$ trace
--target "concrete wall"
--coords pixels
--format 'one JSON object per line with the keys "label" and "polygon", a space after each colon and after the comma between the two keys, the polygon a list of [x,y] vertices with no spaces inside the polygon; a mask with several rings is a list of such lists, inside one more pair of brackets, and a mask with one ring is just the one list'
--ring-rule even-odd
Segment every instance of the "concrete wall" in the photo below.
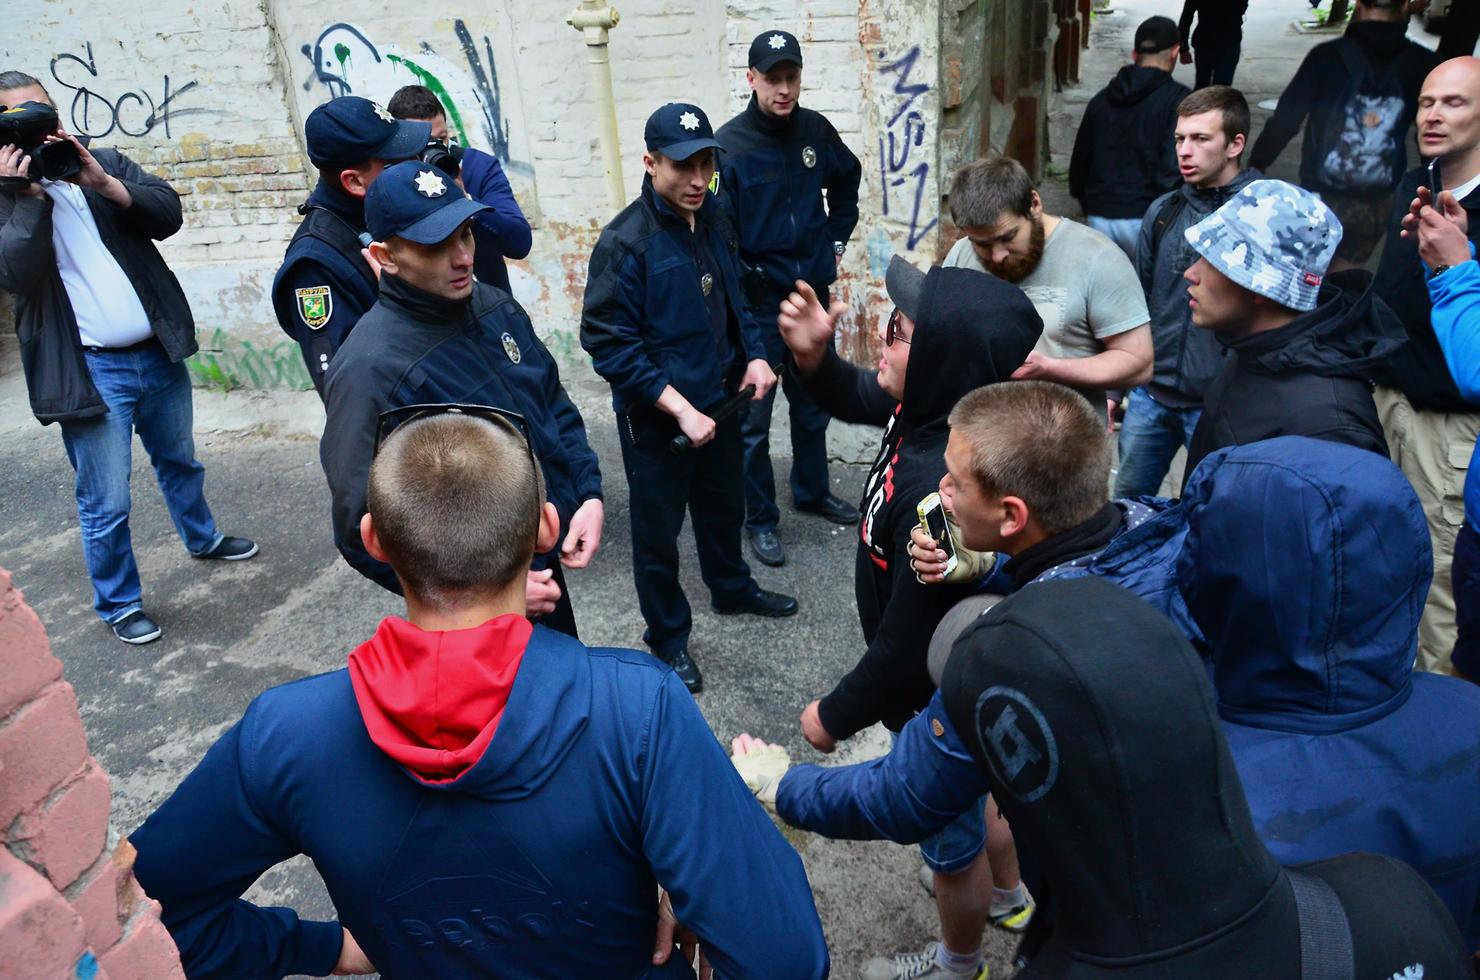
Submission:
{"label": "concrete wall", "polygon": [[[122,149],[172,182],[184,195],[187,227],[163,247],[195,307],[203,351],[193,364],[198,381],[265,387],[308,387],[296,347],[279,332],[271,315],[267,288],[298,218],[294,210],[314,181],[301,145],[301,121],[314,106],[338,93],[361,94],[384,102],[399,85],[421,81],[441,93],[453,126],[468,144],[499,154],[536,232],[531,257],[512,266],[513,289],[566,366],[585,365],[576,335],[587,257],[602,224],[608,219],[595,112],[582,37],[564,22],[575,2],[491,0],[450,16],[440,7],[371,0],[333,11],[307,0],[175,0],[80,7],[51,0],[10,0],[0,63],[41,77],[73,130]],[[827,113],[865,165],[862,214],[838,291],[860,314],[846,324],[845,349],[864,355],[882,303],[879,280],[891,252],[906,251],[923,264],[937,254],[942,155],[954,161],[961,153],[941,147],[941,7],[962,7],[964,0],[925,3],[909,0],[628,0],[612,35],[611,56],[628,196],[639,188],[642,123],[662,101],[692,100],[708,109],[716,126],[742,107],[748,94],[743,71],[749,40],[764,28],[788,28],[802,39],[807,60],[804,103]]]}
{"label": "concrete wall", "polygon": [[127,980],[184,980],[177,952],[158,916],[159,906],[145,897],[129,872],[133,853],[127,842],[114,846],[109,830],[109,778],[89,752],[73,689],[62,678],[62,664],[51,655],[43,626],[0,568],[0,649],[5,650],[5,670],[0,673],[0,844],[0,950],[5,951],[0,976]]}

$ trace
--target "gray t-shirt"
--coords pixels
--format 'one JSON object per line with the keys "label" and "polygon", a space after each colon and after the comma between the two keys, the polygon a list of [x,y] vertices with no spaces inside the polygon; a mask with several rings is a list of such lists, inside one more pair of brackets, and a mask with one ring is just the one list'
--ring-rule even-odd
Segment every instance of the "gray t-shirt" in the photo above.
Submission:
{"label": "gray t-shirt", "polygon": [[[1104,340],[1149,322],[1149,312],[1141,285],[1132,264],[1123,251],[1106,236],[1072,220],[1061,218],[1046,239],[1040,264],[1018,284],[1043,319],[1044,330],[1035,350],[1056,359],[1091,356],[1106,350]],[[986,271],[969,240],[964,237],[952,247],[943,265]]]}

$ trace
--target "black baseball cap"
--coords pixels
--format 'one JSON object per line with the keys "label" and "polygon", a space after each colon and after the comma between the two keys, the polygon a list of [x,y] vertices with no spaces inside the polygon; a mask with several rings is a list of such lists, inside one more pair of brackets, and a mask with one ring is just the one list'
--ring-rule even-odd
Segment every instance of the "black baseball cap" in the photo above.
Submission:
{"label": "black baseball cap", "polygon": [[794,62],[800,67],[803,63],[799,41],[795,36],[786,31],[766,31],[758,36],[750,44],[748,66],[762,72],[768,71],[777,64],[784,61]]}
{"label": "black baseball cap", "polygon": [[885,283],[887,295],[894,306],[913,322],[918,321],[927,274],[921,271],[900,255],[895,255],[891,259],[886,271]]}
{"label": "black baseball cap", "polygon": [[440,243],[448,238],[468,219],[489,206],[470,200],[454,181],[436,167],[417,161],[406,161],[387,168],[371,186],[365,198],[366,229],[375,240],[383,241],[393,236],[428,245]]}
{"label": "black baseball cap", "polygon": [[309,115],[305,123],[306,150],[312,163],[321,168],[339,164],[350,165],[373,159],[400,161],[416,157],[430,139],[431,123],[395,119],[381,104],[356,96],[343,96],[317,106]]}
{"label": "black baseball cap", "polygon": [[644,136],[647,151],[659,153],[675,161],[684,161],[705,148],[720,148],[706,115],[698,106],[684,103],[668,103],[656,110],[646,122]]}
{"label": "black baseball cap", "polygon": [[1134,36],[1134,49],[1137,53],[1150,54],[1162,52],[1180,43],[1180,34],[1177,24],[1168,17],[1157,15],[1149,18],[1140,24]]}

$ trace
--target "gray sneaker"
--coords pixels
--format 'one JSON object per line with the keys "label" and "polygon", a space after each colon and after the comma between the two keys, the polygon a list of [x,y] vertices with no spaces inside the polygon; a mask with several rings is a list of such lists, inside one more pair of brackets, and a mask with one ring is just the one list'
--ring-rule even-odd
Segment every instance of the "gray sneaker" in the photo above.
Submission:
{"label": "gray sneaker", "polygon": [[898,954],[870,959],[864,964],[860,975],[863,980],[986,980],[990,971],[984,962],[978,970],[967,974],[949,972],[940,968],[937,963],[938,941],[933,941],[920,952]]}

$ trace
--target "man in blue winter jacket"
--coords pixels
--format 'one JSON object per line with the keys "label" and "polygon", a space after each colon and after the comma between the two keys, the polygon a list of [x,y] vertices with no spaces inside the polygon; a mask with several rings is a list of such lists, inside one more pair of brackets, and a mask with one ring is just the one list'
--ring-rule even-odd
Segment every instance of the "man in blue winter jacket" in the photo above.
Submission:
{"label": "man in blue winter jacket", "polygon": [[561,569],[586,567],[600,546],[604,512],[599,462],[588,442],[582,417],[562,386],[556,362],[535,333],[527,314],[509,294],[470,275],[477,256],[472,225],[487,206],[470,200],[434,166],[409,161],[386,170],[366,197],[366,222],[376,240],[368,250],[379,268],[379,296],[334,360],[325,383],[326,423],[319,451],[331,493],[335,543],[350,566],[390,591],[401,589],[392,568],[365,551],[359,532],[378,416],[385,411],[429,403],[466,403],[495,406],[521,414],[541,464],[549,496],[561,518],[560,550],[539,553],[528,576],[528,611],[545,625],[576,636],[574,613]]}
{"label": "man in blue winter jacket", "polygon": [[442,143],[457,166],[457,180],[471,199],[488,207],[474,218],[473,232],[477,247],[473,271],[479,280],[510,292],[510,283],[505,258],[523,259],[530,253],[533,232],[515,197],[502,165],[496,156],[473,147],[460,146],[448,127],[446,111],[437,96],[425,85],[408,85],[398,90],[388,102],[387,109],[395,119],[425,122],[431,126],[430,140]]}
{"label": "man in blue winter jacket", "polygon": [[[829,958],[802,865],[730,766],[697,707],[671,669],[636,651],[592,648],[527,620],[524,579],[531,556],[555,545],[560,519],[544,495],[539,465],[516,417],[478,407],[433,406],[385,416],[369,481],[369,512],[360,523],[367,549],[392,566],[405,586],[407,617],[388,617],[342,668],[261,694],[165,803],[133,834],[138,882],[157,900],[190,977],[381,972],[382,977],[691,977],[689,965],[672,954],[672,917],[660,917],[659,887],[671,895],[672,913],[699,937],[709,962],[725,977],[809,978],[826,976]],[[265,870],[302,852],[315,862],[338,913],[338,922],[304,922],[289,908],[259,908],[239,896]]]}

